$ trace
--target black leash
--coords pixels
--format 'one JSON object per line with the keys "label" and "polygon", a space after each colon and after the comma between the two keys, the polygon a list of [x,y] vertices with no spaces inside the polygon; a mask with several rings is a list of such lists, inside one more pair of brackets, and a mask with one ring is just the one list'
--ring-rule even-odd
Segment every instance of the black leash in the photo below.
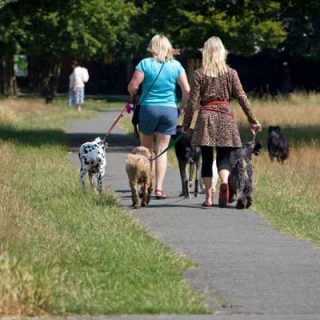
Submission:
{"label": "black leash", "polygon": [[153,158],[149,158],[150,161],[154,161],[155,160],[165,153],[166,152],[171,148],[179,141],[184,137],[184,133],[179,133],[175,139],[169,143],[168,147],[166,148],[159,154]]}

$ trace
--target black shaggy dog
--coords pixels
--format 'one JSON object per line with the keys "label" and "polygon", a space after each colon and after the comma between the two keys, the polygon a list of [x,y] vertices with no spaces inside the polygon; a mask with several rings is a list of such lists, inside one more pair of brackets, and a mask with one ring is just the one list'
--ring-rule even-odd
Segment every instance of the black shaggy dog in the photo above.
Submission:
{"label": "black shaggy dog", "polygon": [[262,147],[261,143],[253,141],[247,143],[241,148],[236,150],[231,153],[231,169],[228,182],[229,186],[229,202],[237,201],[236,208],[239,209],[249,208],[252,204],[253,182],[253,167],[251,161],[252,154],[259,155]]}
{"label": "black shaggy dog", "polygon": [[279,163],[283,164],[285,160],[289,157],[289,145],[288,140],[281,131],[281,128],[278,126],[269,126],[268,133],[268,139],[267,146],[269,154],[270,160],[273,161],[275,157]]}
{"label": "black shaggy dog", "polygon": [[[197,197],[199,192],[199,178],[201,162],[201,152],[200,147],[191,147],[191,135],[184,135],[184,137],[178,141],[175,145],[175,153],[178,161],[181,180],[182,190],[180,196],[184,196],[186,198],[190,198],[189,187],[193,181],[193,177],[195,174],[194,183],[194,196]],[[175,139],[179,134],[183,134],[180,127],[177,127],[177,134],[171,138]],[[189,180],[187,174],[187,167],[189,164]]]}

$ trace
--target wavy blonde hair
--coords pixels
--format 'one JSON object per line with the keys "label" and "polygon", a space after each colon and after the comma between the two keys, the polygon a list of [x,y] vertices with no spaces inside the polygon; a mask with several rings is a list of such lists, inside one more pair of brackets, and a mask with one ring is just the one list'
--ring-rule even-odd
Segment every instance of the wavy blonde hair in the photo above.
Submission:
{"label": "wavy blonde hair", "polygon": [[220,38],[218,37],[210,37],[204,44],[203,48],[201,49],[202,53],[203,59],[202,59],[203,73],[208,76],[215,77],[225,74],[227,71],[227,66],[226,62],[227,52]]}
{"label": "wavy blonde hair", "polygon": [[173,48],[170,42],[165,36],[161,35],[155,35],[151,40],[147,49],[148,51],[152,53],[153,57],[157,59],[159,61],[163,62],[166,60],[172,60],[174,56],[175,55],[179,54],[179,50]]}

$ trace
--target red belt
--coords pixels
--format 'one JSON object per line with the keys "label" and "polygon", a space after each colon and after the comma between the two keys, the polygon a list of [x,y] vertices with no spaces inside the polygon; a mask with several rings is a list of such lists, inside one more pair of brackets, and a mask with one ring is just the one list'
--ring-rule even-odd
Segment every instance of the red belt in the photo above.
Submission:
{"label": "red belt", "polygon": [[233,117],[234,117],[234,115],[232,111],[220,109],[221,108],[215,108],[214,106],[216,105],[229,106],[229,102],[227,101],[207,101],[201,103],[201,110],[206,111],[212,111],[227,114]]}

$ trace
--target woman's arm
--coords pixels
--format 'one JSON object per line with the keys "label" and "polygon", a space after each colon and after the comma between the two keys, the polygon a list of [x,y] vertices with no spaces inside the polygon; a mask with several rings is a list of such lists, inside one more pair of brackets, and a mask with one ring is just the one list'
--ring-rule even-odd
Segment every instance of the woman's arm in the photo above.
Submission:
{"label": "woman's arm", "polygon": [[185,107],[189,97],[190,88],[188,80],[185,72],[182,72],[178,79],[178,83],[181,89],[182,93],[182,99],[180,109],[180,111],[183,111]]}
{"label": "woman's arm", "polygon": [[128,91],[131,97],[133,97],[137,94],[140,84],[143,82],[144,78],[144,74],[138,70],[135,70],[131,79],[128,85]]}
{"label": "woman's arm", "polygon": [[234,70],[232,70],[232,97],[236,98],[245,114],[246,114],[248,120],[250,124],[250,128],[253,134],[257,132],[261,131],[261,125],[254,115],[248,99],[247,96],[244,91],[237,72]]}
{"label": "woman's arm", "polygon": [[200,76],[197,70],[194,74],[193,80],[188,101],[184,110],[184,117],[183,126],[184,130],[188,130],[192,121],[193,115],[196,109],[199,107],[200,103]]}

